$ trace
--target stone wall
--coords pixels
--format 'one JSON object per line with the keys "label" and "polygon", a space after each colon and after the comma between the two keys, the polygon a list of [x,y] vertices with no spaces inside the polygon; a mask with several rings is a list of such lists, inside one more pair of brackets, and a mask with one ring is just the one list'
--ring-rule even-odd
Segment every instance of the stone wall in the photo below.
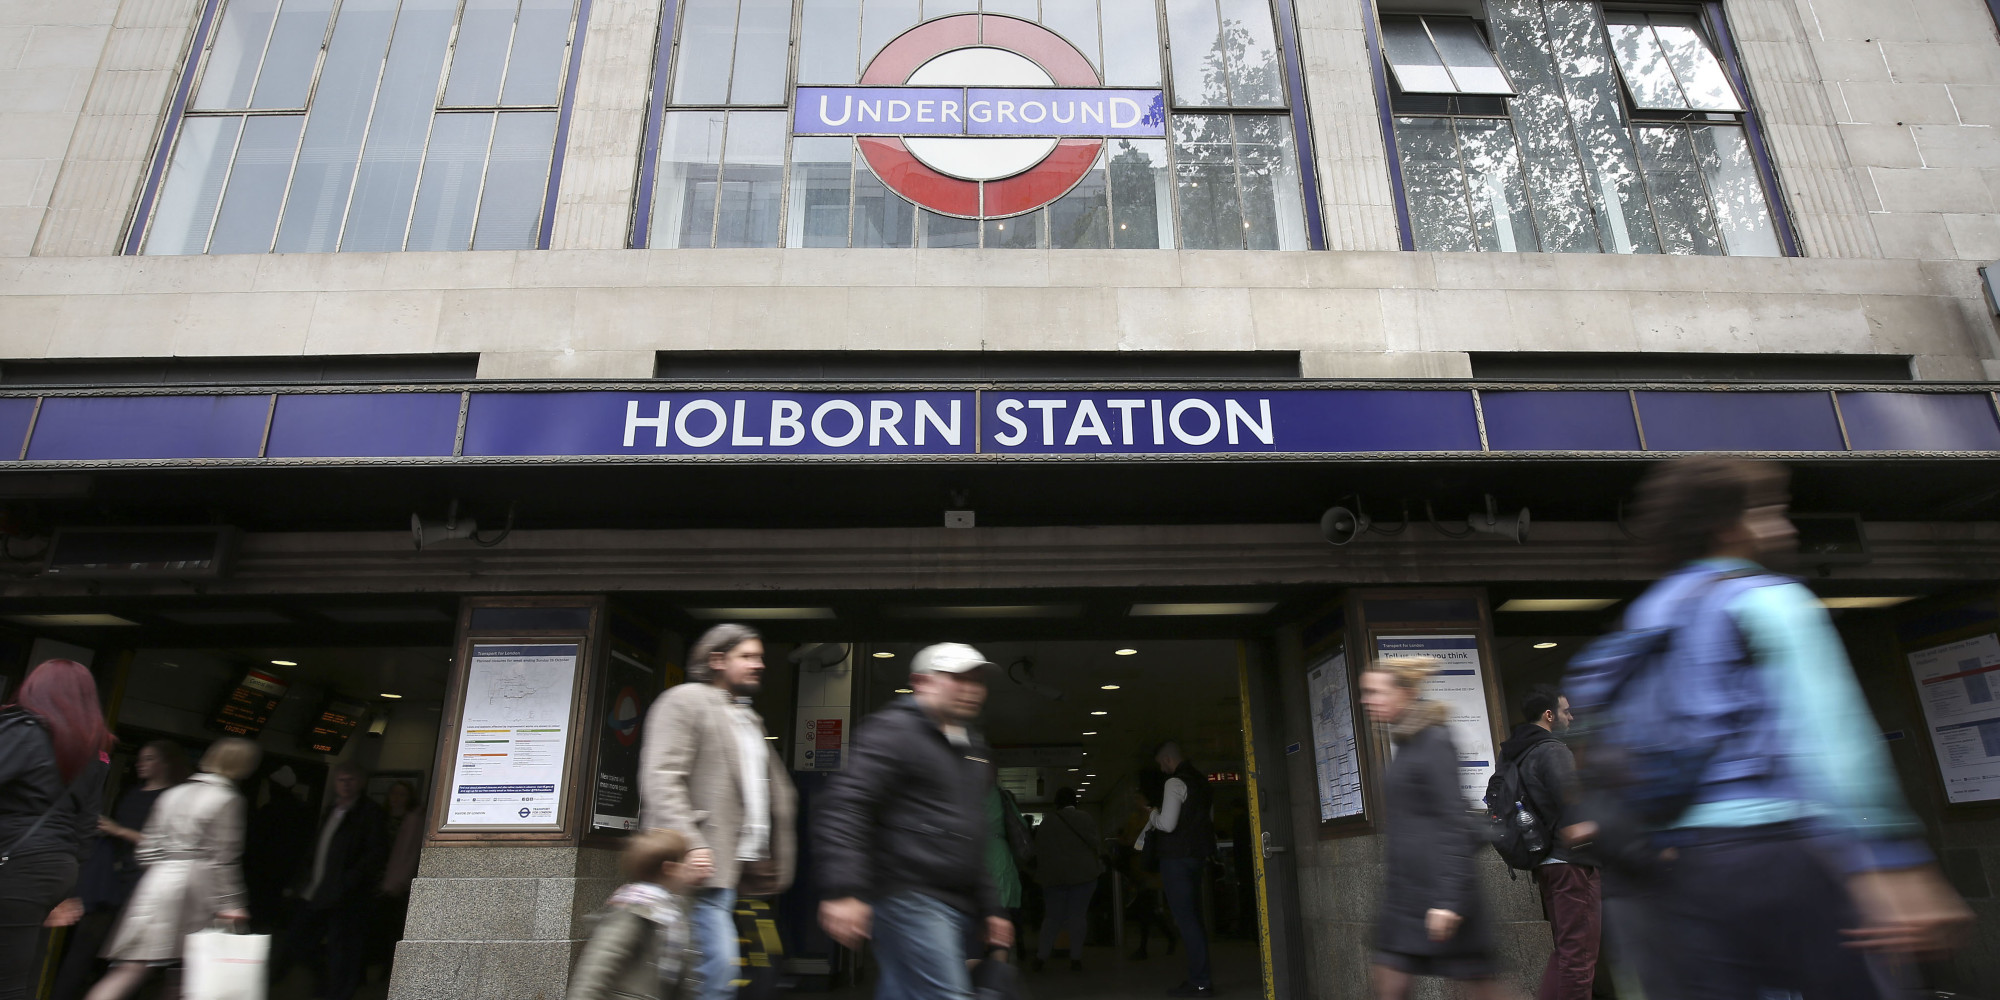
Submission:
{"label": "stone wall", "polygon": [[403,936],[398,946],[388,996],[394,1000],[430,1000],[441,997],[476,997],[482,1000],[560,1000],[566,990],[573,962],[590,930],[589,920],[619,883],[616,851],[594,848],[481,846],[428,848],[423,851]]}

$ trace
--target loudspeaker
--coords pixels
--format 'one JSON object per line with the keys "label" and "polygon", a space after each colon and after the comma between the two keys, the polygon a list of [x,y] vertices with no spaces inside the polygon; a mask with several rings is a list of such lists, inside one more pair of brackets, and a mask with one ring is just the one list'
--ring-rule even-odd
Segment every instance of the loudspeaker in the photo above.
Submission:
{"label": "loudspeaker", "polygon": [[1323,514],[1319,523],[1323,537],[1334,546],[1343,546],[1353,541],[1370,527],[1370,518],[1364,514],[1358,514],[1340,506],[1333,506]]}

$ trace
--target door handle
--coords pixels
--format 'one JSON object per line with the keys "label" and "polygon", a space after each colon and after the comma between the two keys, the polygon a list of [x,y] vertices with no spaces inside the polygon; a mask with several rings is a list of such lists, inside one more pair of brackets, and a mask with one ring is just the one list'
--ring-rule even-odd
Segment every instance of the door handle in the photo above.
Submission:
{"label": "door handle", "polygon": [[1271,831],[1262,831],[1261,842],[1261,848],[1263,857],[1268,860],[1278,854],[1286,852],[1287,848],[1274,844]]}

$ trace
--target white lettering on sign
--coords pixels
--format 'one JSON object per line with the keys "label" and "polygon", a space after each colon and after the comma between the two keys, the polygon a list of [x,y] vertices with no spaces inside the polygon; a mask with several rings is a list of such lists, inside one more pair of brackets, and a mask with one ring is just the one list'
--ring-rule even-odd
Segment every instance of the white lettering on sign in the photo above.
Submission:
{"label": "white lettering on sign", "polygon": [[[820,444],[830,447],[843,447],[855,441],[864,430],[866,422],[859,408],[852,403],[844,400],[833,400],[821,404],[815,411],[811,420],[811,426],[814,437]],[[825,419],[828,414],[836,411],[846,413],[851,421],[850,431],[843,435],[830,435],[825,429]]]}
{"label": "white lettering on sign", "polygon": [[1094,403],[1087,399],[1081,401],[1066,438],[1065,446],[1075,446],[1083,435],[1093,436],[1106,446],[1110,446],[1112,442]]}
{"label": "white lettering on sign", "polygon": [[800,420],[803,410],[802,405],[794,400],[773,400],[770,429],[772,445],[780,447],[795,446],[804,440],[805,428]]}
{"label": "white lettering on sign", "polygon": [[955,446],[961,444],[960,417],[961,404],[959,400],[951,400],[949,407],[949,422],[944,421],[927,400],[918,400],[916,404],[915,441],[920,447],[926,443],[926,426],[935,427],[945,443]]}
{"label": "white lettering on sign", "polygon": [[[797,448],[810,440],[823,449],[882,450],[971,446],[965,400],[901,394],[808,399],[770,398],[767,420],[757,393],[716,398],[691,394],[668,400],[627,399],[622,424],[623,448],[680,446],[683,450]],[[996,424],[983,439],[998,449],[1024,448],[1099,451],[1138,447],[1276,446],[1276,426],[1270,398],[1237,398],[1218,393],[1202,396],[1086,397],[1082,394],[1035,397],[997,396],[991,410]],[[641,435],[650,429],[650,443]]]}
{"label": "white lettering on sign", "polygon": [[731,439],[732,446],[760,446],[765,443],[762,437],[745,435],[745,431],[747,427],[745,416],[747,401],[739,399],[734,402],[733,411],[733,429]]}
{"label": "white lettering on sign", "polygon": [[[683,405],[675,422],[674,432],[684,444],[694,447],[707,447],[721,438],[727,429],[727,419],[721,407],[712,400],[698,399]],[[689,423],[691,415],[702,412],[711,413],[714,422],[711,430],[703,434],[689,433]]]}
{"label": "white lettering on sign", "polygon": [[644,418],[639,416],[639,400],[628,401],[623,441],[624,447],[634,447],[636,431],[641,427],[652,427],[655,431],[655,447],[666,447],[670,428],[669,415],[669,404],[666,400],[659,403],[656,417]]}
{"label": "white lettering on sign", "polygon": [[1131,411],[1145,407],[1146,399],[1113,399],[1107,401],[1107,406],[1119,411],[1118,421],[1121,429],[1121,445],[1134,445],[1133,430],[1134,423]]}
{"label": "white lettering on sign", "polygon": [[[1014,416],[1024,406],[1021,400],[1009,398],[1001,401],[996,407],[996,417],[1014,429],[1010,432],[1003,432],[995,435],[996,442],[1009,447],[1017,446],[1025,442],[1028,432],[1027,424]],[[628,441],[631,434],[628,430]]]}
{"label": "white lettering on sign", "polygon": [[1227,440],[1232,445],[1239,443],[1239,419],[1243,428],[1249,430],[1261,444],[1273,445],[1275,441],[1269,399],[1259,399],[1260,418],[1253,422],[1248,413],[1235,399],[1229,399],[1224,402],[1228,421]]}
{"label": "white lettering on sign", "polygon": [[1066,400],[1032,400],[1027,403],[1030,408],[1042,411],[1042,442],[1045,446],[1054,444],[1054,411],[1064,408],[1069,404]]}
{"label": "white lettering on sign", "polygon": [[[1214,439],[1221,430],[1222,420],[1213,407],[1205,401],[1197,399],[1186,399],[1175,405],[1170,414],[1169,422],[1176,438],[1184,443],[1192,445],[1205,445]],[[1206,430],[1198,434],[1191,432],[1184,428],[1182,418],[1187,411],[1199,409],[1205,416],[1207,421]]]}

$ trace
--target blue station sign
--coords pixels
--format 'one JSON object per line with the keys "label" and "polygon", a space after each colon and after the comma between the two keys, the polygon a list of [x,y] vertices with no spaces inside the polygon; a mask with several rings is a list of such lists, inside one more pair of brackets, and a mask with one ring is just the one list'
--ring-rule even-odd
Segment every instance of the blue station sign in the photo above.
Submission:
{"label": "blue station sign", "polygon": [[800,86],[797,91],[793,130],[798,135],[992,136],[1161,138],[1165,135],[1164,94],[1159,90],[967,87],[903,87]]}

